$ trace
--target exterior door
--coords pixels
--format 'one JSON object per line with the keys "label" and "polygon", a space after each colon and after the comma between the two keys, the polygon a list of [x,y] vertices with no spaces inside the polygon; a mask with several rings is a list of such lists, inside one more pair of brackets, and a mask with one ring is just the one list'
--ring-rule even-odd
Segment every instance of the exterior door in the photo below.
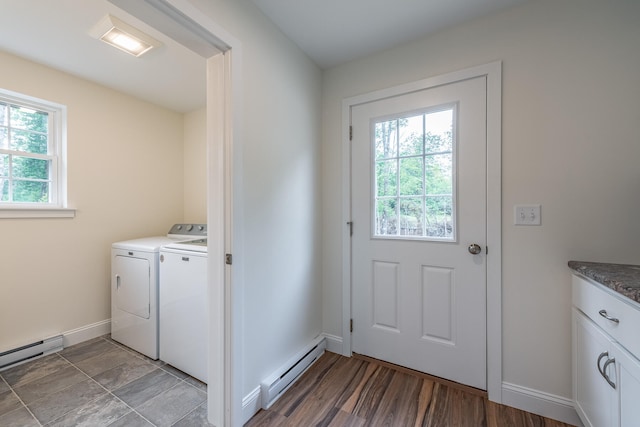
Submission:
{"label": "exterior door", "polygon": [[352,312],[353,322],[352,351],[482,389],[486,389],[486,151],[487,142],[486,75],[354,106],[351,111],[352,139]]}

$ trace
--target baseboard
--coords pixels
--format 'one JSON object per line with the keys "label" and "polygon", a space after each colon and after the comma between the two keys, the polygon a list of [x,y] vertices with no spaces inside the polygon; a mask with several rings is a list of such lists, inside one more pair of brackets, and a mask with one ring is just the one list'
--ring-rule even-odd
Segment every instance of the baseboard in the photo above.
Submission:
{"label": "baseboard", "polygon": [[80,327],[63,333],[63,345],[65,348],[91,339],[110,333],[111,329],[111,319],[107,319],[102,321]]}
{"label": "baseboard", "polygon": [[242,423],[243,425],[249,421],[261,408],[261,388],[262,387],[258,386],[246,396],[242,400]]}
{"label": "baseboard", "polygon": [[576,426],[583,426],[573,406],[573,402],[567,398],[512,384],[503,382],[502,387],[502,404],[566,423]]}
{"label": "baseboard", "polygon": [[326,350],[338,354],[343,354],[343,341],[342,337],[337,336],[325,333],[319,334],[326,339]]}

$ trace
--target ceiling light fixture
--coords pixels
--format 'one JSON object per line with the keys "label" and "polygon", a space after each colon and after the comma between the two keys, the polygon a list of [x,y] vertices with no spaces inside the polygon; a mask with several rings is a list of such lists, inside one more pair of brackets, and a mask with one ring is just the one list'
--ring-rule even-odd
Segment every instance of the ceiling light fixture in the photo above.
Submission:
{"label": "ceiling light fixture", "polygon": [[147,52],[153,48],[161,46],[162,43],[143,32],[115,17],[111,15],[106,15],[99,23],[94,26],[90,32],[92,36],[108,44],[132,55],[138,57]]}

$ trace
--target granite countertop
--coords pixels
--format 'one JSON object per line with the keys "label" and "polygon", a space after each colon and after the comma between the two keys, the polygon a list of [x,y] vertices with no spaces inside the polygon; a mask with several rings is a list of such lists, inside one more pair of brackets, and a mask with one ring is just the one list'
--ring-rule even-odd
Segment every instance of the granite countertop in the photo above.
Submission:
{"label": "granite countertop", "polygon": [[640,265],[613,264],[575,261],[569,261],[568,266],[575,271],[634,301],[640,304]]}

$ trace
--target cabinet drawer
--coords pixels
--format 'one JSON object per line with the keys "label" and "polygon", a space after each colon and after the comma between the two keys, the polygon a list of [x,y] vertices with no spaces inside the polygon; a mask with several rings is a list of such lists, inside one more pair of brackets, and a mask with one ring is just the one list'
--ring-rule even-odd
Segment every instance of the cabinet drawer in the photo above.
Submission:
{"label": "cabinet drawer", "polygon": [[[632,301],[590,280],[574,274],[572,278],[572,291],[573,305],[598,325],[632,354],[640,356],[640,336],[638,332],[640,328],[640,307]],[[619,321],[617,322],[606,319],[604,315]]]}

